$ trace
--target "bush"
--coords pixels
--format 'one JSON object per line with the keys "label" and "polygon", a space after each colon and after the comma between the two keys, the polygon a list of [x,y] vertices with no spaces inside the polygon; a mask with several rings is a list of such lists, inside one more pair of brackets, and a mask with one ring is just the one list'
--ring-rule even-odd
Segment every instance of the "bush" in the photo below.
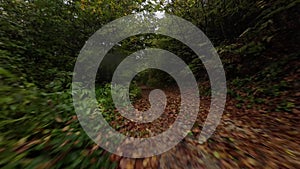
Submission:
{"label": "bush", "polygon": [[109,168],[115,168],[116,164],[110,162],[108,158],[110,154],[97,147],[89,137],[85,133],[78,122],[75,114],[73,108],[70,90],[47,93],[39,89],[33,84],[26,81],[24,77],[17,77],[4,68],[0,68],[1,94],[0,105],[2,109],[0,119],[1,119],[0,128],[0,167],[3,168],[98,168],[102,167]]}

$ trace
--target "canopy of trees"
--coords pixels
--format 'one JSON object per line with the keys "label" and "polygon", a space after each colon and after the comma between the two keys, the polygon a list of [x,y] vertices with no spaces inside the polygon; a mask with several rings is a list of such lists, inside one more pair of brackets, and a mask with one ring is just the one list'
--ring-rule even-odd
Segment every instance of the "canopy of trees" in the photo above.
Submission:
{"label": "canopy of trees", "polygon": [[[295,0],[185,0],[70,0],[0,0],[0,89],[1,93],[0,104],[1,109],[0,120],[0,168],[114,168],[119,165],[109,160],[110,154],[95,145],[84,132],[81,128],[73,108],[71,92],[72,74],[77,57],[81,49],[90,36],[104,25],[118,18],[138,12],[147,13],[155,12],[172,14],[183,18],[191,22],[202,30],[212,42],[219,54],[223,63],[228,81],[228,97],[236,101],[236,108],[266,106],[270,111],[285,112],[293,112],[298,108],[300,83],[296,82],[299,77],[299,42],[300,38],[299,11],[299,1]],[[123,40],[109,52],[99,70],[96,93],[104,115],[107,120],[113,122],[116,118],[113,113],[114,106],[111,99],[109,83],[113,71],[123,58],[138,50],[150,47],[161,48],[172,52],[184,60],[188,65],[201,85],[201,94],[206,95],[210,94],[207,74],[200,60],[191,49],[174,39],[161,35],[143,34],[138,36],[134,36]],[[139,74],[132,83],[130,96],[133,100],[141,96],[140,86],[146,85],[152,87],[164,88],[175,85],[171,77],[159,70],[149,70]]]}

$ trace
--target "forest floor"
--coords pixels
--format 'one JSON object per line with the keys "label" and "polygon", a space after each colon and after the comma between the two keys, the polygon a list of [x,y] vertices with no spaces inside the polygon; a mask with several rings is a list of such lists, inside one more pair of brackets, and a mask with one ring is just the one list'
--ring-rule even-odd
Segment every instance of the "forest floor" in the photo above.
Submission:
{"label": "forest floor", "polygon": [[[192,169],[211,168],[264,168],[268,169],[283,168],[295,169],[300,168],[300,137],[298,133],[300,126],[299,110],[293,108],[292,112],[273,112],[267,111],[267,105],[255,105],[250,108],[236,108],[237,101],[231,98],[227,98],[226,106],[220,123],[211,137],[208,141],[202,144],[198,143],[197,139],[201,131],[202,125],[206,118],[210,105],[210,97],[201,97],[200,110],[196,123],[188,136],[176,146],[170,150],[162,154],[148,158],[135,159],[122,157],[115,155],[111,155],[110,159],[118,163],[118,168],[124,169],[165,168],[179,169],[184,168]],[[175,121],[180,103],[180,95],[177,89],[169,89],[164,91],[167,97],[167,105],[165,111],[162,115],[159,120],[155,120],[152,124],[137,124],[122,117],[112,123],[111,126],[119,126],[119,131],[131,136],[137,136],[150,137],[166,130]],[[135,107],[140,111],[146,111],[149,107],[148,95],[150,90],[143,90],[141,99],[135,102]]]}

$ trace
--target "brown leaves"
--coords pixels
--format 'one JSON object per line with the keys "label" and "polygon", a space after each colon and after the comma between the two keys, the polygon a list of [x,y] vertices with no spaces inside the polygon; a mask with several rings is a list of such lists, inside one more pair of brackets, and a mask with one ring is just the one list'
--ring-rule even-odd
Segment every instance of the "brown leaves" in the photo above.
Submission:
{"label": "brown leaves", "polygon": [[120,169],[134,169],[135,161],[134,159],[126,158],[122,158],[119,165]]}
{"label": "brown leaves", "polygon": [[[120,159],[119,168],[122,169],[147,169],[158,168],[159,166],[159,162],[157,157],[155,156],[151,157],[142,159],[136,159],[126,158],[122,158]],[[115,157],[116,159],[116,155],[112,155],[114,159]],[[120,157],[119,155],[118,157]]]}
{"label": "brown leaves", "polygon": [[[238,109],[234,106],[238,103],[234,100],[228,100],[226,106],[221,122],[214,134],[206,143],[199,145],[198,140],[186,139],[171,150],[160,155],[148,158],[138,159],[131,159],[113,155],[109,158],[113,161],[119,162],[119,168],[134,168],[138,169],[151,168],[173,168],[171,169],[192,168],[200,169],[203,168],[220,168],[222,169],[235,168],[298,168],[300,156],[299,119],[299,110],[295,108],[291,111],[294,113],[280,112],[272,113],[267,111],[263,107],[259,109]],[[118,121],[113,125],[119,125],[122,132],[130,132],[139,137],[150,137],[160,133],[168,129],[173,123],[178,116],[178,105],[180,104],[179,93],[167,93],[168,104],[162,116],[151,124],[136,124],[130,121],[127,121],[120,117]],[[200,110],[196,124],[191,130],[194,135],[199,135],[204,122],[209,111],[210,103],[210,98],[202,98]],[[141,100],[136,103],[136,108],[140,111],[147,109],[149,105],[147,100]]]}

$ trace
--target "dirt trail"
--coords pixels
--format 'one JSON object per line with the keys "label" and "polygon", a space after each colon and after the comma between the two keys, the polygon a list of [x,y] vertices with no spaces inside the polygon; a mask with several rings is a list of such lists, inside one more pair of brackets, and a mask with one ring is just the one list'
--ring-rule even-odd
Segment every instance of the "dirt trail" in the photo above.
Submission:
{"label": "dirt trail", "polygon": [[[200,145],[196,139],[201,131],[202,125],[209,111],[210,101],[209,97],[201,97],[200,110],[196,123],[191,131],[192,134],[188,136],[176,146],[169,151],[157,156],[141,159],[134,159],[124,158],[114,155],[111,156],[111,160],[118,162],[119,168],[124,169],[165,168],[180,169],[185,168],[189,169],[214,168],[266,168],[272,169],[281,168],[296,169],[300,168],[300,138],[299,134],[300,122],[299,110],[295,110],[291,113],[279,112],[266,112],[263,107],[248,109],[239,109],[235,107],[236,102],[228,98],[221,122],[213,135],[208,141]],[[150,124],[146,123],[141,125],[132,122],[121,117],[112,125],[120,125],[119,131],[134,137],[150,137],[167,130],[170,125],[174,122],[177,116],[178,106],[180,102],[180,96],[177,90],[171,89],[165,91],[168,101],[167,107],[161,117]],[[143,98],[135,102],[135,107],[140,111],[144,111],[149,108],[148,95],[150,90],[143,90]]]}

